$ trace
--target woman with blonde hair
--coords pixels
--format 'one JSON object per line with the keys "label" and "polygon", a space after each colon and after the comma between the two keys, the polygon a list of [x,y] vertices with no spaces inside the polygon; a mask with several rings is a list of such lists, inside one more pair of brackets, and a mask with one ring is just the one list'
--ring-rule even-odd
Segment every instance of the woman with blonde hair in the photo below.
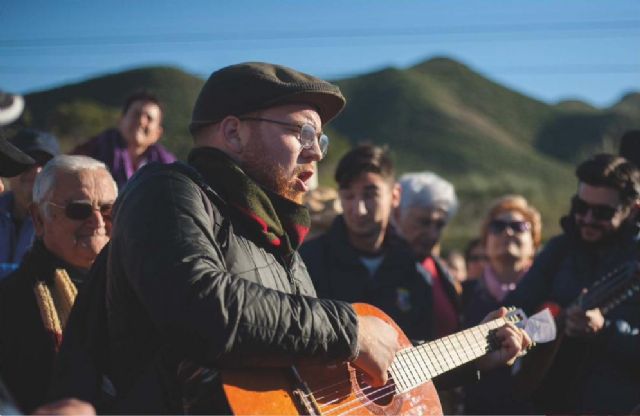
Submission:
{"label": "woman with blonde hair", "polygon": [[[469,290],[469,294],[464,298],[469,300],[464,309],[465,326],[470,327],[478,324],[487,313],[498,308],[508,293],[515,289],[521,278],[531,267],[534,257],[540,245],[542,224],[539,211],[521,195],[506,195],[496,200],[490,208],[481,228],[481,240],[485,248],[486,262],[482,275]],[[533,411],[529,402],[516,400],[512,394],[509,368],[504,368],[482,376],[482,381],[466,388],[465,413],[470,414],[527,414]]]}

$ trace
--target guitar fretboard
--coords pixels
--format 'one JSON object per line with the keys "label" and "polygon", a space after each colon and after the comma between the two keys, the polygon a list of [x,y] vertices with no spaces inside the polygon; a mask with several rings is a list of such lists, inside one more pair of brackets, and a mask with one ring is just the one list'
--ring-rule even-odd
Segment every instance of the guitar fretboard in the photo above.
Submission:
{"label": "guitar fretboard", "polygon": [[417,346],[400,351],[396,356],[389,371],[394,379],[398,392],[402,393],[410,390],[445,372],[460,366],[486,354],[490,349],[489,335],[491,331],[502,326],[508,321],[504,318],[500,318],[472,328]]}

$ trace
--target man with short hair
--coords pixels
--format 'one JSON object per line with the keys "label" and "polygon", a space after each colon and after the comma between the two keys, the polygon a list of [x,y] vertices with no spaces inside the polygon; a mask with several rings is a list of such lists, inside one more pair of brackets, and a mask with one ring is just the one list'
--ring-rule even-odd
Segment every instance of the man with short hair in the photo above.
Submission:
{"label": "man with short hair", "polygon": [[117,128],[111,128],[92,138],[87,142],[75,148],[71,153],[90,156],[105,163],[109,168],[119,187],[123,186],[126,181],[142,166],[150,162],[170,163],[176,160],[175,156],[168,151],[165,147],[158,143],[163,133],[162,121],[163,113],[160,102],[156,96],[146,91],[138,91],[129,96],[125,101]]}
{"label": "man with short hair", "polygon": [[558,324],[564,329],[565,335],[557,355],[535,398],[536,410],[544,413],[603,414],[629,413],[637,405],[640,389],[640,298],[637,294],[605,314],[598,308],[583,310],[576,301],[584,291],[613,270],[628,262],[637,260],[638,246],[634,238],[638,230],[634,220],[640,205],[640,171],[622,157],[606,154],[598,154],[581,163],[576,170],[578,181],[577,193],[572,197],[570,213],[560,220],[564,233],[552,238],[536,258],[530,270],[523,277],[517,288],[505,299],[505,303],[519,306],[530,312],[548,304],[565,309]]}
{"label": "man with short hair", "polygon": [[373,304],[389,314],[413,341],[424,341],[433,339],[431,291],[427,282],[418,270],[419,266],[406,242],[398,236],[389,222],[392,210],[400,203],[400,188],[395,180],[394,167],[387,149],[367,144],[357,146],[344,155],[337,166],[335,178],[339,188],[338,192],[343,211],[342,215],[338,215],[327,232],[303,245],[300,251],[314,284],[318,296],[350,302],[363,302]]}
{"label": "man with short hair", "polygon": [[16,176],[9,179],[10,191],[0,195],[0,279],[8,275],[17,268],[26,252],[31,246],[34,236],[34,229],[29,212],[29,208],[32,201],[32,191],[35,178],[49,160],[60,153],[58,142],[55,136],[46,132],[30,129],[22,129],[8,142],[35,160],[35,164]]}
{"label": "man with short hair", "polygon": [[418,260],[422,265],[431,284],[434,326],[434,331],[437,338],[445,336],[457,331],[460,327],[461,301],[459,297],[459,285],[447,270],[445,263],[438,257],[440,240],[445,227],[457,211],[458,203],[453,185],[434,173],[430,172],[406,173],[399,180],[402,192],[400,203],[393,213],[393,220],[399,232],[408,242]]}
{"label": "man with short hair", "polygon": [[111,230],[111,207],[117,195],[117,186],[103,163],[84,156],[70,156],[63,155],[54,158],[46,164],[41,172],[36,178],[33,191],[33,204],[30,209],[35,229],[36,240],[18,270],[0,282],[0,372],[9,390],[23,411],[29,412],[44,403],[51,375],[55,355],[60,345],[62,334],[79,285],[83,283],[84,277],[97,255],[108,241]]}
{"label": "man with short hair", "polygon": [[[222,390],[220,370],[232,368],[287,368],[294,364],[352,362],[366,373],[376,387],[385,383],[389,366],[399,346],[396,334],[390,326],[375,317],[359,317],[349,303],[316,298],[314,288],[297,250],[309,228],[309,214],[301,203],[314,173],[313,163],[323,158],[329,141],[321,128],[341,111],[345,101],[337,86],[283,66],[264,63],[246,63],[227,67],[213,73],[204,85],[195,104],[190,128],[196,144],[185,164],[146,166],[124,189],[115,208],[114,229],[106,263],[106,313],[108,329],[109,376],[118,394],[116,409],[126,413],[232,413]],[[497,333],[506,341],[498,356],[508,360],[529,342],[519,331],[506,327]]]}

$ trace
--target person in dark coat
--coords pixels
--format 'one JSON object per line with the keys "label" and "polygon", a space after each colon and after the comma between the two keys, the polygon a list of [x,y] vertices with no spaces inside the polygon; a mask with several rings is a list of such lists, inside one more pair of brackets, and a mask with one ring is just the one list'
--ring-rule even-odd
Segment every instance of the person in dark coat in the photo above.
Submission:
{"label": "person in dark coat", "polygon": [[433,339],[431,289],[408,244],[396,234],[389,222],[392,209],[398,206],[400,199],[400,190],[395,180],[393,164],[387,150],[376,146],[366,144],[355,147],[341,159],[335,173],[343,214],[336,217],[330,229],[324,234],[304,244],[300,251],[314,283],[318,296],[352,302],[363,302],[373,304],[389,314],[411,340],[424,341]]}
{"label": "person in dark coat", "polygon": [[638,246],[635,240],[637,229],[634,219],[640,206],[640,172],[635,166],[619,156],[599,153],[577,166],[578,189],[571,201],[571,212],[560,221],[564,233],[551,239],[540,253],[515,290],[505,298],[504,303],[520,306],[529,314],[546,305],[558,313],[561,308],[559,327],[564,329],[564,335],[557,354],[535,396],[536,411],[557,414],[629,414],[638,403],[640,388],[640,296],[636,294],[605,314],[598,306],[584,311],[576,301],[583,292],[600,279],[610,279],[612,271],[620,266],[638,260]]}
{"label": "person in dark coat", "polygon": [[122,110],[122,114],[117,127],[108,129],[75,148],[71,153],[92,157],[105,163],[110,170],[119,187],[123,186],[133,173],[146,164],[151,162],[170,163],[176,160],[175,156],[166,149],[162,144],[158,143],[163,133],[162,121],[163,113],[160,102],[156,96],[146,91],[139,91],[132,94],[126,99]]}
{"label": "person in dark coat", "polygon": [[434,326],[434,336],[439,337],[445,336],[457,331],[460,327],[461,309],[460,286],[448,271],[444,262],[438,255],[442,233],[446,225],[456,213],[458,204],[453,185],[432,172],[405,173],[399,180],[402,196],[400,203],[393,213],[394,224],[402,237],[406,239],[418,260],[426,272],[431,283]]}
{"label": "person in dark coat", "polygon": [[34,238],[34,227],[29,214],[29,207],[32,202],[32,191],[35,178],[49,160],[60,153],[57,138],[51,134],[41,131],[30,129],[22,129],[9,139],[10,143],[34,159],[35,164],[25,171],[18,175],[9,179],[10,191],[0,195],[0,279],[17,269],[24,255],[31,246]]}
{"label": "person in dark coat", "polygon": [[[309,214],[301,203],[314,171],[313,165],[326,154],[328,139],[321,129],[343,108],[345,101],[337,86],[283,66],[264,63],[244,63],[223,68],[213,73],[205,83],[195,103],[190,129],[196,143],[186,165],[150,164],[140,170],[125,187],[115,206],[113,233],[106,260],[106,296],[94,302],[105,302],[109,366],[105,370],[117,395],[111,412],[134,413],[231,413],[230,406],[222,391],[220,371],[229,368],[289,368],[293,363],[340,363],[349,361],[369,375],[375,387],[386,382],[387,369],[399,347],[395,330],[378,318],[357,316],[352,306],[345,302],[316,298],[312,282],[297,250],[309,229]],[[498,332],[505,341],[504,348],[493,356],[494,361],[508,360],[528,345],[528,339],[517,330],[505,327]]]}
{"label": "person in dark coat", "polygon": [[117,194],[117,186],[103,163],[83,156],[58,156],[48,163],[36,179],[34,186],[34,202],[31,212],[36,232],[36,241],[19,269],[0,282],[0,373],[13,397],[24,412],[30,412],[45,402],[55,356],[61,343],[62,333],[79,287],[84,282],[84,276],[99,252],[108,241],[110,230],[110,211]]}
{"label": "person in dark coat", "polygon": [[[505,297],[516,288],[521,278],[530,268],[535,254],[541,242],[542,223],[540,213],[521,195],[507,195],[494,202],[482,224],[480,240],[485,248],[481,251],[486,254],[486,264],[479,278],[471,281],[465,287],[464,322],[464,327],[472,327],[479,324],[486,314],[502,305]],[[510,368],[501,368],[484,374],[479,383],[465,386],[465,414],[529,414],[534,411],[529,399],[517,397],[512,387],[514,384]]]}

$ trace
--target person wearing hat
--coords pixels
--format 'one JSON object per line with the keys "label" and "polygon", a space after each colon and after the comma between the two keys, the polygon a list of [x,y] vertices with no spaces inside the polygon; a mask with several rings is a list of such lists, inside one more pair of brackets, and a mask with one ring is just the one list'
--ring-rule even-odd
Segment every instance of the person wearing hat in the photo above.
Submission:
{"label": "person wearing hat", "polygon": [[9,140],[10,144],[33,159],[35,163],[20,174],[9,179],[10,191],[0,196],[0,278],[4,277],[17,268],[26,252],[31,246],[34,236],[34,227],[29,212],[29,207],[32,201],[32,191],[35,178],[49,160],[60,153],[57,139],[51,134],[41,131],[29,129],[23,129]]}
{"label": "person wearing hat", "polygon": [[138,91],[131,94],[125,101],[120,119],[117,127],[108,129],[75,148],[71,153],[89,156],[101,161],[108,166],[119,187],[123,186],[130,177],[142,166],[150,162],[170,163],[176,160],[175,156],[159,143],[158,143],[163,133],[162,121],[163,115],[161,104],[156,96],[146,91]]}
{"label": "person wearing hat", "polygon": [[[36,162],[27,155],[5,140],[4,135],[0,139],[0,178],[5,177],[11,177],[19,174],[26,170]],[[22,97],[18,95],[13,95],[0,90],[0,127],[13,123],[21,114],[24,107],[24,101]],[[4,183],[0,179],[0,193],[4,192]]]}
{"label": "person wearing hat", "polygon": [[[366,372],[376,386],[386,382],[386,371],[399,347],[395,331],[381,320],[371,317],[358,317],[350,303],[316,298],[314,287],[297,250],[309,230],[309,213],[301,203],[314,171],[312,166],[326,154],[329,139],[321,129],[342,110],[345,100],[337,86],[287,67],[265,63],[242,63],[215,71],[204,85],[195,104],[190,128],[195,144],[186,164],[151,164],[141,169],[128,183],[115,205],[112,240],[104,258],[106,296],[96,296],[105,300],[107,368],[102,369],[117,391],[116,405],[106,413],[186,413],[227,414],[232,412],[222,391],[219,370],[230,367],[287,367],[295,363],[335,363],[349,361]],[[517,354],[524,342],[519,332],[507,332],[507,354]],[[64,394],[76,396],[76,392],[67,390]],[[94,329],[98,321],[88,323]]]}

